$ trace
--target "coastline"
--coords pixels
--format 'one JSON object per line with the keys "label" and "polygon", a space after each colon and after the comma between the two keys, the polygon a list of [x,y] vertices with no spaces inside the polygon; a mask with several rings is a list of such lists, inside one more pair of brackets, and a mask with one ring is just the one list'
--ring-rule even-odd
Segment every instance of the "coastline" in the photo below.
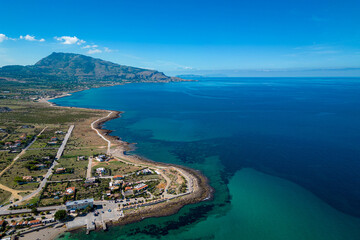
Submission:
{"label": "coastline", "polygon": [[[209,185],[208,178],[199,171],[183,166],[173,164],[158,162],[135,155],[124,155],[122,152],[132,150],[131,145],[134,143],[130,143],[120,140],[120,136],[112,136],[109,134],[113,131],[102,127],[107,122],[114,119],[120,118],[124,112],[102,109],[97,109],[77,107],[72,107],[60,106],[49,101],[49,100],[69,96],[73,93],[65,93],[53,98],[44,98],[39,100],[39,102],[44,102],[53,107],[66,108],[73,108],[99,111],[109,113],[107,117],[103,117],[92,126],[105,138],[111,142],[111,148],[116,148],[112,152],[112,156],[128,161],[139,164],[146,164],[155,165],[158,167],[171,167],[176,168],[189,177],[196,183],[193,191],[186,195],[153,205],[139,208],[136,212],[132,211],[116,221],[106,222],[110,226],[108,227],[115,226],[125,225],[141,221],[147,218],[155,218],[169,216],[178,213],[185,205],[193,204],[212,199],[215,190]],[[71,229],[60,228],[56,230],[56,235],[51,235],[51,239],[56,239],[64,233],[67,232],[76,232],[83,228]],[[42,234],[39,231],[38,234]]]}

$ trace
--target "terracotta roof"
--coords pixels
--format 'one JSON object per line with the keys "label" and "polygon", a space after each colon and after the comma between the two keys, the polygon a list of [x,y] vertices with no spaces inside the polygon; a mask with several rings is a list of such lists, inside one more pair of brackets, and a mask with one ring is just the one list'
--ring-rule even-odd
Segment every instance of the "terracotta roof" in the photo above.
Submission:
{"label": "terracotta roof", "polygon": [[75,187],[70,187],[68,188],[67,188],[65,192],[67,193],[65,194],[69,194],[67,195],[72,194],[75,192]]}

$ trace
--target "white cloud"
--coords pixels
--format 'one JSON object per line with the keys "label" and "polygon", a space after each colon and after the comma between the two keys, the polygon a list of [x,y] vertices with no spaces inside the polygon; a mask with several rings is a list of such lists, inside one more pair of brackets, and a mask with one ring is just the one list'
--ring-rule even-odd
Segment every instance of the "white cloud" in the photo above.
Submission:
{"label": "white cloud", "polygon": [[86,41],[80,39],[75,36],[73,37],[67,36],[64,36],[60,37],[55,37],[55,39],[59,41],[63,44],[70,45],[75,44],[80,45],[86,43]]}
{"label": "white cloud", "polygon": [[91,49],[86,53],[91,54],[102,53],[102,51],[98,49]]}
{"label": "white cloud", "polygon": [[107,47],[104,47],[104,51],[108,53],[115,51]]}
{"label": "white cloud", "polygon": [[22,36],[21,34],[20,39],[23,39],[29,41],[36,41],[43,42],[46,40],[42,38],[43,39],[39,39],[39,40],[35,38],[35,36],[28,35],[24,36]]}
{"label": "white cloud", "polygon": [[96,48],[99,46],[97,45],[87,45],[81,48],[84,48],[82,49]]}
{"label": "white cloud", "polygon": [[4,34],[0,34],[0,43],[4,41],[10,39]]}

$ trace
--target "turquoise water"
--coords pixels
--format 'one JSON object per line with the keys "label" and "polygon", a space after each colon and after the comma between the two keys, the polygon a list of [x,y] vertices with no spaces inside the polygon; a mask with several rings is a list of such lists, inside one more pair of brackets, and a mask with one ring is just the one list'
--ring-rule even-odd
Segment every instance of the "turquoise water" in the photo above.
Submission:
{"label": "turquoise water", "polygon": [[179,213],[172,216],[147,220],[122,227],[113,227],[107,232],[96,232],[86,236],[83,232],[65,235],[62,239],[108,239],[213,239],[360,239],[360,198],[359,185],[360,128],[358,123],[360,119],[360,79],[262,78],[209,78],[198,82],[159,84],[132,84],[84,91],[53,101],[60,105],[99,108],[125,111],[121,118],[106,123],[105,128],[115,130],[112,134],[119,136],[125,141],[137,143],[135,153],[157,161],[181,164],[200,170],[207,176],[216,191],[214,200],[184,207]]}

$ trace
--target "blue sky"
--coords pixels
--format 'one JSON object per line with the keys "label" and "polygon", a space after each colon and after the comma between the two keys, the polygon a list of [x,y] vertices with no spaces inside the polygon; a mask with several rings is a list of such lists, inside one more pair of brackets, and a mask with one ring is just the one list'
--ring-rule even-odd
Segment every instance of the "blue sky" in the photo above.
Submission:
{"label": "blue sky", "polygon": [[169,0],[125,1],[89,1],[62,0],[58,1],[36,1],[0,0],[1,11],[0,18],[0,66],[12,64],[32,64],[52,52],[72,52],[85,54],[122,64],[159,70],[171,75],[180,74],[199,74],[237,76],[255,75],[281,75],[360,76],[360,1],[338,0],[300,0],[296,1],[264,0],[240,1],[219,0],[207,1],[193,0],[173,1]]}

